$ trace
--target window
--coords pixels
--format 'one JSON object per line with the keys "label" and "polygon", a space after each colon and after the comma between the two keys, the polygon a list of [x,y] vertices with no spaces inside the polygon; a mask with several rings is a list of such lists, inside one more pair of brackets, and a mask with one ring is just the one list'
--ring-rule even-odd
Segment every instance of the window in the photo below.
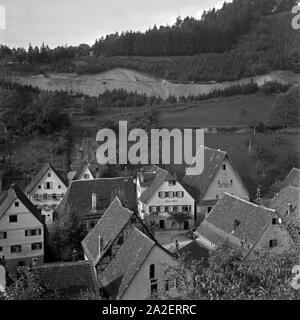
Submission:
{"label": "window", "polygon": [[151,291],[151,295],[155,295],[157,294],[158,286],[157,281],[156,279],[152,279],[151,282],[150,287]]}
{"label": "window", "polygon": [[176,197],[181,198],[183,198],[184,193],[182,192],[184,191],[180,191],[176,192]]}
{"label": "window", "polygon": [[38,188],[41,189],[41,185],[39,185]]}
{"label": "window", "polygon": [[0,232],[0,239],[7,239],[7,232]]}
{"label": "window", "polygon": [[178,205],[180,206],[177,206],[177,212],[182,212],[182,206]]}
{"label": "window", "polygon": [[150,279],[154,279],[155,277],[155,265],[153,264],[152,263],[149,267],[149,277]]}
{"label": "window", "polygon": [[233,184],[233,180],[231,178],[230,183],[232,186]]}
{"label": "window", "polygon": [[226,164],[223,164],[222,166],[222,170],[226,170]]}
{"label": "window", "polygon": [[185,205],[184,207],[183,205],[183,211],[185,212],[189,212],[191,208],[190,207],[189,205]]}
{"label": "window", "polygon": [[173,206],[168,206],[168,212],[173,212]]}
{"label": "window", "polygon": [[169,180],[169,186],[173,186],[176,185],[176,181],[171,180],[170,182]]}
{"label": "window", "polygon": [[160,198],[165,198],[165,192],[159,192],[158,195]]}
{"label": "window", "polygon": [[132,217],[131,220],[131,224],[136,224],[137,220],[136,222],[136,217]]}
{"label": "window", "polygon": [[178,211],[178,207],[177,206],[173,206],[173,212],[177,212]]}
{"label": "window", "polygon": [[271,239],[273,240],[270,240],[269,244],[270,248],[276,247],[277,245],[278,244],[276,239]]}
{"label": "window", "polygon": [[61,189],[61,185],[58,185],[58,189]]}
{"label": "window", "polygon": [[87,180],[90,178],[90,175],[88,174],[84,174],[83,177],[86,181]]}
{"label": "window", "polygon": [[49,172],[47,176],[50,177],[51,177],[51,173]]}
{"label": "window", "polygon": [[212,209],[212,207],[208,207],[207,212],[208,213],[210,213]]}
{"label": "window", "polygon": [[161,213],[165,212],[165,207],[164,206],[161,206],[160,205],[159,210]]}
{"label": "window", "polygon": [[96,223],[95,221],[91,221],[90,223],[89,221],[89,229],[91,229],[95,227]]}
{"label": "window", "polygon": [[169,198],[173,198],[174,196],[174,192],[170,191],[172,192],[168,192],[168,196]]}
{"label": "window", "polygon": [[11,249],[11,253],[17,253],[22,251],[22,249],[21,245],[15,245],[10,247]]}
{"label": "window", "polygon": [[16,201],[14,204],[15,207],[19,207],[19,201]]}
{"label": "window", "polygon": [[2,246],[1,248],[0,246],[0,252],[4,251],[3,250]]}
{"label": "window", "polygon": [[178,287],[176,279],[171,279],[173,280],[167,280],[165,283],[166,291],[170,290],[175,289]]}
{"label": "window", "polygon": [[14,223],[18,221],[17,215],[10,215],[9,217],[9,221],[10,223]]}
{"label": "window", "polygon": [[25,236],[27,237],[32,236],[36,236],[41,235],[41,229],[39,228],[35,229],[29,229],[25,230]]}
{"label": "window", "polygon": [[31,250],[38,250],[42,249],[42,243],[32,243],[31,246]]}
{"label": "window", "polygon": [[150,212],[157,212],[157,210],[156,206],[150,206]]}
{"label": "window", "polygon": [[44,190],[45,189],[47,190],[52,189],[52,182],[45,182],[44,186]]}
{"label": "window", "polygon": [[272,221],[273,226],[274,225],[279,224],[281,223],[281,219],[279,218],[273,218]]}
{"label": "window", "polygon": [[240,221],[236,219],[234,221],[234,229],[238,227],[240,225]]}

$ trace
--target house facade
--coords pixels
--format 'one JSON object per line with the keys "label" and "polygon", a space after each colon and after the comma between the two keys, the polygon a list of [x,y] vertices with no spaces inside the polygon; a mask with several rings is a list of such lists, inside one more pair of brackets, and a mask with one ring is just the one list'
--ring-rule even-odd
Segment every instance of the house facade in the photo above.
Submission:
{"label": "house facade", "polygon": [[202,150],[204,157],[204,165],[203,172],[199,175],[190,175],[188,167],[182,182],[184,187],[189,191],[196,201],[196,211],[195,216],[197,225],[202,222],[225,192],[246,200],[250,199],[249,193],[246,187],[226,152],[205,147]]}
{"label": "house facade", "polygon": [[27,196],[34,205],[39,209],[40,209],[43,216],[47,225],[51,225],[53,222],[53,213],[56,208],[59,204],[63,198],[67,190],[67,184],[61,176],[50,164],[46,164],[40,171],[33,179],[29,185],[25,188],[25,192]]}
{"label": "house facade", "polygon": [[18,266],[21,266],[35,264],[40,264],[43,262],[44,254],[44,225],[40,214],[36,207],[31,203],[23,192],[17,186],[12,186],[6,194],[0,201],[0,255],[5,259],[7,267],[10,272],[14,272]]}
{"label": "house facade", "polygon": [[175,177],[172,176],[168,171],[158,167],[159,166],[153,166],[148,169],[139,173],[136,180],[137,190],[138,208],[141,218],[149,224],[151,228],[163,230],[190,230],[194,225],[194,220],[195,202],[193,198]]}

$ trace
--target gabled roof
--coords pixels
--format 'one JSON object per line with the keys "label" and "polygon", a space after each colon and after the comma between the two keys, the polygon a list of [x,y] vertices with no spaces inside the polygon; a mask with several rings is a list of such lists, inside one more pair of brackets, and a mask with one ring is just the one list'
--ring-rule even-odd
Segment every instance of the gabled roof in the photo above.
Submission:
{"label": "gabled roof", "polygon": [[104,287],[104,289],[113,300],[117,300],[120,299],[130,284],[143,263],[146,259],[156,243],[136,228],[135,227],[129,236],[117,253],[114,259],[109,264],[100,276],[100,281]]}
{"label": "gabled roof", "polygon": [[[226,158],[229,161],[233,169],[234,169],[233,165],[229,157],[225,151],[217,150],[201,146],[196,157],[200,155],[200,152],[204,152],[204,163],[203,172],[199,175],[187,175],[186,173],[183,179],[183,184],[193,197],[196,201],[200,201],[204,196],[208,189],[213,179]],[[241,183],[243,184],[241,177],[240,179]],[[248,189],[244,186],[245,190]],[[235,173],[239,176],[237,172]]]}
{"label": "gabled roof", "polygon": [[97,173],[97,171],[100,172],[100,168],[101,168],[99,164],[98,163],[90,162],[82,162],[76,171],[76,173],[74,177],[73,176],[73,180],[78,180],[83,173],[86,169],[87,168],[88,168],[92,175],[95,180]]}
{"label": "gabled roof", "polygon": [[144,185],[149,187],[147,189],[143,191],[139,199],[142,203],[147,203],[157,191],[163,183],[164,181],[175,180],[176,180],[168,171],[159,167],[155,165],[152,165],[147,171],[142,173],[146,179],[144,182]]}
{"label": "gabled roof", "polygon": [[[131,210],[136,211],[137,204],[136,203],[136,188],[132,177],[119,177],[117,178],[103,178],[92,180],[77,180],[71,182],[64,197],[55,211],[59,217],[69,210],[73,212],[79,217],[83,218],[89,215],[102,215],[117,195],[123,205]],[[92,213],[92,194],[96,194],[99,198],[97,202],[97,211]]]}
{"label": "gabled roof", "polygon": [[42,217],[39,211],[31,202],[23,192],[15,185],[11,185],[10,189],[4,194],[0,200],[0,219],[1,219],[13,202],[18,199],[28,210],[30,212],[34,215],[37,220],[43,224],[44,224]]}
{"label": "gabled roof", "polygon": [[[125,226],[130,220],[134,213],[128,209],[123,207],[117,196],[112,202],[105,212],[96,225],[88,234],[82,242],[82,244],[85,253],[89,260],[93,262],[94,266],[98,263],[99,259],[103,256],[110,245],[116,238]],[[102,236],[104,249],[100,257],[99,255],[99,236]]]}
{"label": "gabled roof", "polygon": [[281,217],[286,219],[290,223],[294,224],[300,228],[300,188],[294,186],[288,185],[279,192],[272,200],[269,206],[277,211],[275,212]]}
{"label": "gabled roof", "polygon": [[[232,195],[225,193],[207,217],[197,229],[196,234],[204,237],[217,246],[221,245],[227,240],[229,245],[236,249],[238,248],[243,249],[247,252],[255,245],[262,235],[274,214],[275,214],[275,210],[269,209],[249,202]],[[246,246],[242,246],[241,240],[246,241]]]}
{"label": "gabled roof", "polygon": [[279,181],[271,186],[270,189],[275,192],[279,192],[282,189],[290,185],[296,187],[300,187],[300,169],[296,168],[292,168],[290,172],[288,174],[283,181]]}
{"label": "gabled roof", "polygon": [[67,298],[76,298],[83,291],[89,291],[99,297],[99,289],[100,285],[97,279],[92,263],[89,261],[80,261],[76,262],[62,262],[58,263],[44,264],[39,266],[35,266],[32,268],[37,274],[41,282],[41,284],[52,290],[56,290]]}
{"label": "gabled roof", "polygon": [[32,180],[30,184],[25,188],[25,193],[28,194],[32,191],[44,176],[47,172],[49,169],[53,171],[65,186],[67,187],[68,185],[64,178],[56,171],[50,163],[46,163],[38,173]]}

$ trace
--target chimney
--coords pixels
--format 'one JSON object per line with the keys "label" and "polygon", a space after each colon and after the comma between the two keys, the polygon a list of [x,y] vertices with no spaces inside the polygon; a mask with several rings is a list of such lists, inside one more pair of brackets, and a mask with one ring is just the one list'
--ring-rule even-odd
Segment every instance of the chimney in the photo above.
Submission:
{"label": "chimney", "polygon": [[100,258],[103,252],[104,246],[103,239],[100,235],[99,238],[99,256]]}
{"label": "chimney", "polygon": [[95,172],[96,170],[96,175],[95,173],[96,179],[98,179],[100,178],[100,171],[99,167],[96,167]]}
{"label": "chimney", "polygon": [[97,194],[93,193],[92,196],[92,211],[97,211]]}

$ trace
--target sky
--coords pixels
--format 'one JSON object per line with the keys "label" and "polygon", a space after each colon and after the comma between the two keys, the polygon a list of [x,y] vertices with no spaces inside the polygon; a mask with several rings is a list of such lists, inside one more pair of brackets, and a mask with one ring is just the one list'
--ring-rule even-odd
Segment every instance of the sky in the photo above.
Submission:
{"label": "sky", "polygon": [[109,33],[120,32],[128,30],[139,30],[144,31],[155,24],[158,26],[174,23],[179,14],[181,17],[192,16],[196,18],[200,18],[204,9],[207,10],[213,7],[221,7],[225,0],[0,0],[0,44],[5,44],[11,47],[23,46],[27,48],[30,42],[33,46],[40,45],[43,41],[51,47],[62,45],[78,45],[81,43],[93,44],[96,39]]}

